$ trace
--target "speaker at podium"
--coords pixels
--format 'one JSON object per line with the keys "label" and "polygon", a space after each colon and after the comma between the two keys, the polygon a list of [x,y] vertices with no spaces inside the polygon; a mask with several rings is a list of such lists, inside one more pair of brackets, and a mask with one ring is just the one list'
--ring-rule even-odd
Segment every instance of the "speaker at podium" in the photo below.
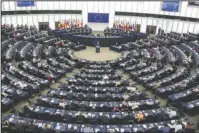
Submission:
{"label": "speaker at podium", "polygon": [[99,41],[96,41],[95,39],[94,44],[94,45],[96,49],[96,53],[100,53],[100,48]]}
{"label": "speaker at podium", "polygon": [[100,45],[97,45],[96,48],[96,53],[100,53]]}

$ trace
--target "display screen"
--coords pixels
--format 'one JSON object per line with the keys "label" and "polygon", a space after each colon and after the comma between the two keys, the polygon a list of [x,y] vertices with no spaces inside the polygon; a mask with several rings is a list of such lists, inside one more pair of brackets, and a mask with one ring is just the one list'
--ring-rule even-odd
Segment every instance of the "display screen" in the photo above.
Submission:
{"label": "display screen", "polygon": [[180,11],[179,10],[179,1],[163,1],[162,7],[162,11],[176,12]]}
{"label": "display screen", "polygon": [[17,6],[20,7],[34,6],[34,1],[17,1]]}
{"label": "display screen", "polygon": [[191,1],[193,2],[189,2],[188,5],[199,6],[199,1]]}
{"label": "display screen", "polygon": [[107,13],[88,13],[88,22],[101,23],[109,23],[109,14]]}

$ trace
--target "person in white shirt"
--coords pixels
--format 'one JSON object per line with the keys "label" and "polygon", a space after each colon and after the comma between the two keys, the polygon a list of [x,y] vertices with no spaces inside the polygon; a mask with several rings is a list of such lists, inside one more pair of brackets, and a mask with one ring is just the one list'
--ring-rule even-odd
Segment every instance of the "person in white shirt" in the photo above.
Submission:
{"label": "person in white shirt", "polygon": [[104,75],[103,80],[109,80],[109,78],[105,73],[105,77]]}
{"label": "person in white shirt", "polygon": [[4,80],[5,76],[6,75],[1,75],[1,79]]}
{"label": "person in white shirt", "polygon": [[3,92],[2,91],[2,95],[5,97],[9,96],[7,95],[9,94],[7,94]]}
{"label": "person in white shirt", "polygon": [[169,109],[167,113],[168,113],[170,119],[171,118],[172,118],[176,116],[177,114],[177,112]]}
{"label": "person in white shirt", "polygon": [[18,95],[22,92],[20,90],[16,90],[16,92]]}
{"label": "person in white shirt", "polygon": [[90,128],[89,126],[87,127],[82,127],[83,129],[83,133],[86,133],[93,132],[93,128]]}
{"label": "person in white shirt", "polygon": [[174,132],[176,132],[184,127],[181,126],[183,125],[179,123],[172,123],[167,125],[171,128],[174,128]]}
{"label": "person in white shirt", "polygon": [[125,101],[128,100],[129,96],[126,92],[123,96],[123,98]]}
{"label": "person in white shirt", "polygon": [[10,66],[9,71],[13,71],[15,67],[14,66]]}
{"label": "person in white shirt", "polygon": [[65,109],[66,104],[67,106],[66,102],[62,101],[59,103],[59,105],[60,107],[64,109]]}
{"label": "person in white shirt", "polygon": [[40,63],[38,63],[38,67],[41,67],[43,65]]}
{"label": "person in white shirt", "polygon": [[188,60],[191,64],[192,62],[192,58],[191,54],[188,58]]}
{"label": "person in white shirt", "polygon": [[117,81],[116,83],[115,81],[115,86],[120,86],[121,85],[121,81]]}
{"label": "person in white shirt", "polygon": [[36,63],[37,60],[34,58],[33,59],[33,63]]}
{"label": "person in white shirt", "polygon": [[134,102],[131,106],[131,109],[134,110],[138,108],[139,106],[135,103]]}
{"label": "person in white shirt", "polygon": [[83,112],[78,111],[75,115],[75,116],[79,116],[80,115],[81,117],[82,113]]}
{"label": "person in white shirt", "polygon": [[21,82],[19,82],[20,87],[24,88],[27,87],[27,84],[25,84]]}
{"label": "person in white shirt", "polygon": [[127,87],[127,90],[132,91],[130,92],[136,91],[136,87]]}

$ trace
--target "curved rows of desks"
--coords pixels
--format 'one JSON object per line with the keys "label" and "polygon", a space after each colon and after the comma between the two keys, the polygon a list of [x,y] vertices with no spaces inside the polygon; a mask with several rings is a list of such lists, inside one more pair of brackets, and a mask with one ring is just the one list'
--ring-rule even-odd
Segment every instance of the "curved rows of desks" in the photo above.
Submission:
{"label": "curved rows of desks", "polygon": [[135,42],[133,41],[138,40],[143,38],[143,39],[147,37],[147,35],[143,33],[139,33],[129,34],[113,34],[110,36],[89,36],[89,33],[90,35],[92,31],[86,29],[81,31],[81,33],[78,29],[74,31],[70,31],[66,32],[65,30],[58,30],[50,31],[51,36],[52,35],[55,35],[56,37],[60,37],[65,40],[69,39],[70,40],[73,42],[82,44],[90,46],[93,46],[94,42],[96,42],[98,41],[100,46],[103,47],[108,47],[112,45],[119,44],[123,44],[129,42]]}

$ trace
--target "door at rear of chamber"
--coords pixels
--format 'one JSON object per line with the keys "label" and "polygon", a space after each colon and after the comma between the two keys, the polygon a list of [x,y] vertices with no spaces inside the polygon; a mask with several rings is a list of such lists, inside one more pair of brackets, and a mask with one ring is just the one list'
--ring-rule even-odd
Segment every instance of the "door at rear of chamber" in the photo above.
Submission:
{"label": "door at rear of chamber", "polygon": [[39,31],[47,31],[49,28],[49,22],[39,22]]}
{"label": "door at rear of chamber", "polygon": [[55,28],[58,29],[58,24],[61,22],[55,22]]}
{"label": "door at rear of chamber", "polygon": [[141,28],[140,24],[136,24],[135,26],[135,30],[136,32],[140,32],[140,28]]}
{"label": "door at rear of chamber", "polygon": [[147,34],[156,34],[156,32],[157,26],[149,25],[147,25],[147,29],[146,30]]}

